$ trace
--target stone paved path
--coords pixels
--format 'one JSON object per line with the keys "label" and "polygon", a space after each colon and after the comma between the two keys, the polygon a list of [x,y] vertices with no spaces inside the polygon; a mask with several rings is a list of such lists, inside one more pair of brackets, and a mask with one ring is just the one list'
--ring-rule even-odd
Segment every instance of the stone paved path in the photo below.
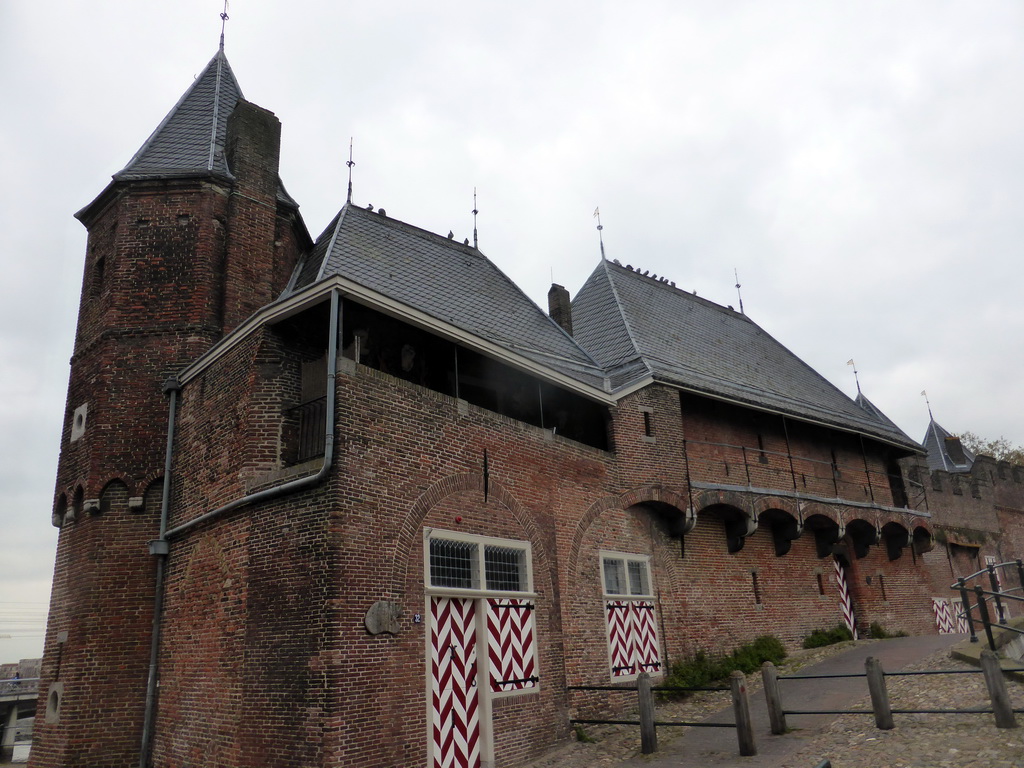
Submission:
{"label": "stone paved path", "polygon": [[[787,716],[790,734],[771,736],[762,694],[756,680],[751,678],[751,706],[759,755],[740,758],[733,729],[659,729],[659,752],[650,756],[640,756],[637,728],[610,728],[600,733],[596,744],[572,744],[533,764],[532,768],[599,768],[618,766],[633,768],[694,768],[732,766],[739,768],[814,768],[826,757],[837,768],[1003,768],[1024,766],[1024,729],[996,729],[991,715],[894,715],[896,727],[891,731],[877,731],[871,715],[843,715]],[[930,636],[848,644],[847,650],[819,664],[801,669],[800,674],[862,673],[867,656],[879,658],[885,671],[927,669],[971,669],[949,658],[948,648],[963,636]],[[892,677],[886,678],[893,709],[988,708],[987,695],[981,674]],[[786,709],[871,709],[866,685],[862,678],[830,681],[782,681],[782,695]],[[659,709],[658,719],[702,719],[692,715],[692,707],[702,708],[718,721],[731,720],[731,710],[714,711],[729,703],[719,695],[718,701],[691,702],[669,717]],[[1024,709],[1024,684],[1006,681],[1015,707]],[[1024,727],[1024,714],[1017,717]]]}

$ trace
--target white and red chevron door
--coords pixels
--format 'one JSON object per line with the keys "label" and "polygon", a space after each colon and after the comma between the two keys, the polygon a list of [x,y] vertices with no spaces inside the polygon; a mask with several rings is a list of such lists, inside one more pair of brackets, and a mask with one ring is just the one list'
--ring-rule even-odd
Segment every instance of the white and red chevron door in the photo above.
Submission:
{"label": "white and red chevron door", "polygon": [[480,700],[477,682],[477,657],[476,602],[471,599],[436,597],[431,598],[431,759],[431,768],[478,768],[481,764],[480,724]]}

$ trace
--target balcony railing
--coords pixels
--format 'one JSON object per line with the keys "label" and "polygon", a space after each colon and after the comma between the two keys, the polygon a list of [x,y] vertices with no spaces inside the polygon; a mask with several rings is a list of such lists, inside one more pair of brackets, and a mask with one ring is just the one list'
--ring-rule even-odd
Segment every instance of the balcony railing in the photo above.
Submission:
{"label": "balcony railing", "polygon": [[297,425],[295,435],[295,463],[300,463],[323,455],[325,439],[326,397],[321,397],[290,409],[287,413],[288,419]]}
{"label": "balcony railing", "polygon": [[796,496],[843,500],[858,503],[914,509],[928,509],[923,485],[914,482],[900,474],[892,474],[869,466],[867,462],[850,464],[767,450],[756,447],[687,440],[685,444],[690,482],[699,484],[741,486],[791,492]]}

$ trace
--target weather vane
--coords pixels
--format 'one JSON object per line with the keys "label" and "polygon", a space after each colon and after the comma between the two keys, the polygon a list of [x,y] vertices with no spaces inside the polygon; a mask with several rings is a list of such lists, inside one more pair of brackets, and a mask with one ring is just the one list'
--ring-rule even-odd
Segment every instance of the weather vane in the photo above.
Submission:
{"label": "weather vane", "polygon": [[226,21],[229,20],[228,9],[228,0],[224,0],[223,11],[219,14],[222,21],[222,26],[220,38],[220,47],[223,51],[224,46]]}
{"label": "weather vane", "polygon": [[930,405],[930,402],[927,395],[926,390],[922,390],[920,394],[925,398],[929,414],[930,419],[934,422],[934,419]]}
{"label": "weather vane", "polygon": [[353,185],[352,182],[352,168],[354,167],[355,163],[353,159],[353,138],[350,136],[350,147],[349,158],[346,164],[348,168],[348,179],[347,202],[351,204],[352,198]]}
{"label": "weather vane", "polygon": [[606,260],[602,234],[603,228],[600,217],[599,207],[596,207],[593,215],[598,221],[596,229],[598,230],[599,234],[600,247],[602,259]]}
{"label": "weather vane", "polygon": [[852,366],[855,378],[856,385],[857,387],[858,395],[862,394],[861,389],[859,382],[859,378],[854,359],[851,358],[847,363],[847,365]]}
{"label": "weather vane", "polygon": [[740,293],[741,285],[738,276],[738,271],[734,266],[734,274],[736,281],[735,287],[737,291],[738,296],[739,306],[741,314],[745,314],[743,305],[741,291]]}
{"label": "weather vane", "polygon": [[477,189],[474,187],[473,197],[474,201],[474,207],[472,211],[473,219],[473,248],[478,248],[477,216],[478,212],[477,205]]}

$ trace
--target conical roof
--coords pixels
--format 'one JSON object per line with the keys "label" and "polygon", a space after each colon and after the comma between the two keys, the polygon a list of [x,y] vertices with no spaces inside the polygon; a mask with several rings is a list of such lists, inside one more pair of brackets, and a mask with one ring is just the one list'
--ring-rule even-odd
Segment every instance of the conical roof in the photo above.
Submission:
{"label": "conical roof", "polygon": [[975,459],[975,454],[963,446],[959,438],[946,430],[932,418],[929,423],[924,438],[922,442],[927,453],[927,462],[930,470],[944,470],[948,472],[965,473],[970,471]]}
{"label": "conical roof", "polygon": [[671,283],[612,262],[602,261],[571,303],[575,340],[609,371],[614,386],[624,386],[646,375],[694,392],[862,434],[911,451],[920,452],[920,446],[874,408],[857,404],[757,325],[745,315],[674,287]]}
{"label": "conical roof", "polygon": [[[224,51],[221,47],[124,168],[113,175],[114,182],[180,178],[209,177],[233,178],[225,150],[228,119],[243,95]],[[281,203],[296,208],[297,204],[278,179],[277,199]],[[76,214],[80,219],[91,209],[95,201]]]}
{"label": "conical roof", "polygon": [[182,176],[209,175],[230,176],[224,152],[227,120],[239,100],[244,97],[223,50],[220,49],[126,166],[113,176],[117,181]]}

